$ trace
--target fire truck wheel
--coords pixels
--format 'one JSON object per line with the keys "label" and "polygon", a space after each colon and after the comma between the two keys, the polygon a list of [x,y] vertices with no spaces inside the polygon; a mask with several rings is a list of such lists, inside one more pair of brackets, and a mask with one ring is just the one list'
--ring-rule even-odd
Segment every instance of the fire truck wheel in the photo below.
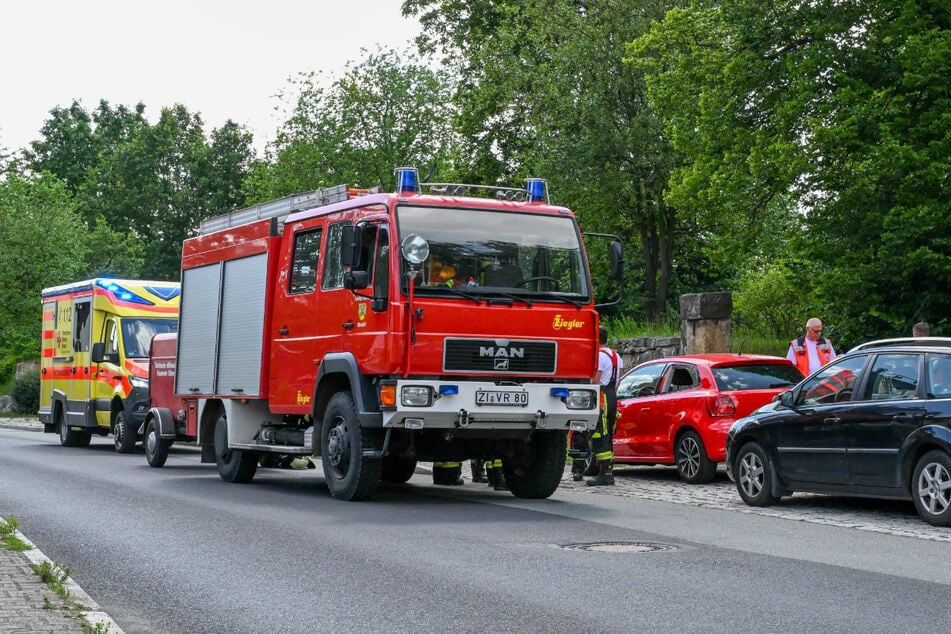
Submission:
{"label": "fire truck wheel", "polygon": [[71,428],[66,424],[65,417],[62,410],[58,410],[57,417],[60,441],[62,446],[71,447],[85,447],[90,444],[91,434],[88,430]]}
{"label": "fire truck wheel", "polygon": [[214,449],[219,475],[225,482],[240,483],[246,483],[251,481],[255,474],[258,463],[258,456],[256,452],[229,449],[228,442],[228,430],[226,417],[223,413],[216,422]]}
{"label": "fire truck wheel", "polygon": [[143,443],[148,464],[154,468],[158,468],[163,467],[167,459],[170,447],[172,442],[160,436],[154,420],[150,420],[146,428],[145,437]]}
{"label": "fire truck wheel", "polygon": [[380,482],[382,462],[379,458],[364,456],[364,447],[368,438],[367,432],[361,428],[350,392],[337,392],[330,400],[325,411],[321,432],[322,463],[325,480],[333,498],[345,500],[361,500],[369,498],[376,490]]}
{"label": "fire truck wheel", "polygon": [[134,449],[136,441],[136,432],[124,411],[119,411],[116,416],[113,430],[115,450],[119,453],[131,453]]}
{"label": "fire truck wheel", "polygon": [[514,496],[521,498],[541,499],[550,497],[558,487],[564,473],[565,461],[566,432],[534,432],[530,442],[526,443],[521,454],[510,460],[503,459],[503,470],[510,490]]}
{"label": "fire truck wheel", "polygon": [[403,484],[410,480],[414,474],[418,461],[414,458],[398,455],[383,456],[381,468],[381,481],[394,484]]}

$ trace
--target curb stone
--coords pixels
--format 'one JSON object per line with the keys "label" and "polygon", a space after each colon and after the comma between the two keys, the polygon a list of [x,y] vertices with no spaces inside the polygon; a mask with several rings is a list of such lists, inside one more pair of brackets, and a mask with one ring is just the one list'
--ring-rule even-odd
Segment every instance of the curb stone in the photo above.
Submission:
{"label": "curb stone", "polygon": [[[104,630],[110,634],[124,634],[124,632],[112,619],[70,576],[64,580],[64,585],[69,593],[67,601],[78,606],[80,618],[85,620],[89,625],[95,628],[101,624],[108,628]],[[20,531],[15,529],[13,533],[19,539],[30,546],[29,550],[22,551],[31,564],[38,565],[48,561],[50,565],[56,565],[27,538]]]}

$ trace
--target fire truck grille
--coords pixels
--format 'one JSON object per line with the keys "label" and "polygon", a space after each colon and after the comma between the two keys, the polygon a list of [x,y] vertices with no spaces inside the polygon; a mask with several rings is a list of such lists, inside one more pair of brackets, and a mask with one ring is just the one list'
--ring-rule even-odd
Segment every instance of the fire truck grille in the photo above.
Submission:
{"label": "fire truck grille", "polygon": [[556,342],[550,341],[532,341],[477,339],[460,339],[446,338],[444,349],[444,370],[491,374],[495,373],[504,374],[530,373],[535,374],[554,374],[556,370],[557,352]]}

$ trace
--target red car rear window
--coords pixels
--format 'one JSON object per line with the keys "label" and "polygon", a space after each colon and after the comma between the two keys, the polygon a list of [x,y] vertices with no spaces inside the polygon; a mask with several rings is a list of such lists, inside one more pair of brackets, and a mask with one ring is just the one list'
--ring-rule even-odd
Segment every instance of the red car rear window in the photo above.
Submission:
{"label": "red car rear window", "polygon": [[733,366],[719,366],[711,368],[720,392],[766,389],[775,389],[792,387],[804,378],[794,366],[782,364],[744,364]]}

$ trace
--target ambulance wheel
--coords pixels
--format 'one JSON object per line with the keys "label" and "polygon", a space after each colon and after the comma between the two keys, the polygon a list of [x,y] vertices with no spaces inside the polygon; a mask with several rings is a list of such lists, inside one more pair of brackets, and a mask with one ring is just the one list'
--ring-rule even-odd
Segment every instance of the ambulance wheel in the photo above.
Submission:
{"label": "ambulance wheel", "polygon": [[134,449],[136,441],[136,431],[126,415],[124,411],[119,411],[116,416],[113,430],[115,450],[119,453],[131,453]]}
{"label": "ambulance wheel", "polygon": [[258,463],[258,456],[256,452],[229,449],[227,417],[223,414],[216,421],[214,445],[216,461],[219,475],[223,481],[235,483],[249,483],[255,475]]}
{"label": "ambulance wheel", "polygon": [[518,454],[511,459],[503,458],[502,467],[509,489],[514,496],[520,498],[541,499],[550,497],[558,487],[564,473],[566,454],[565,450],[567,432],[540,432],[536,431]]}
{"label": "ambulance wheel", "polygon": [[146,428],[145,436],[143,443],[148,464],[154,468],[158,468],[163,467],[167,459],[172,442],[160,436],[155,420],[150,420]]}
{"label": "ambulance wheel", "polygon": [[61,409],[57,415],[60,441],[62,446],[71,447],[85,447],[90,444],[91,434],[88,430],[71,428],[66,424],[65,417]]}
{"label": "ambulance wheel", "polygon": [[333,395],[328,403],[321,428],[321,449],[324,477],[331,494],[335,498],[350,501],[364,500],[370,497],[376,490],[380,482],[382,462],[379,458],[364,456],[364,450],[370,435],[360,426],[356,409],[350,392],[339,392]]}
{"label": "ambulance wheel", "polygon": [[410,480],[414,474],[417,464],[417,459],[399,455],[383,456],[381,468],[381,481],[393,484],[403,484]]}

